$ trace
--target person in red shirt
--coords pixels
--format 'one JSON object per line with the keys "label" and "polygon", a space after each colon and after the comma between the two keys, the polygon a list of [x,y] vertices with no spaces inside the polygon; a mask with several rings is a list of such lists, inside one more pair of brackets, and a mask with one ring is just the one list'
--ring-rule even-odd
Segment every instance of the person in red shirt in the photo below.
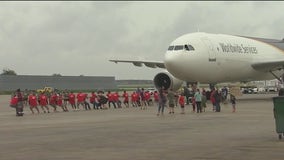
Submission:
{"label": "person in red shirt", "polygon": [[16,94],[13,94],[10,101],[10,107],[15,108],[16,108],[16,107],[18,103],[18,98]]}
{"label": "person in red shirt", "polygon": [[57,106],[61,107],[63,111],[64,112],[68,112],[67,106],[63,104],[63,99],[64,99],[62,94],[60,92],[57,97],[57,101],[56,102]]}
{"label": "person in red shirt", "polygon": [[108,104],[110,109],[110,103],[112,103],[114,107],[115,108],[116,108],[116,104],[114,102],[114,98],[112,93],[110,92],[112,91],[108,91],[107,95],[106,95],[108,99]]}
{"label": "person in red shirt", "polygon": [[119,108],[121,108],[121,101],[119,100],[119,96],[118,92],[116,92],[112,94],[114,103],[118,105],[116,106]]}
{"label": "person in red shirt", "polygon": [[39,110],[37,106],[38,106],[37,97],[35,93],[34,92],[28,96],[28,103],[30,107],[30,109],[33,115],[34,113],[33,109],[35,108],[37,111],[39,115]]}
{"label": "person in red shirt", "polygon": [[40,105],[44,113],[46,113],[45,109],[43,108],[46,108],[48,113],[51,113],[49,111],[48,102],[48,98],[44,93],[43,91],[40,96],[39,102],[40,100]]}
{"label": "person in red shirt", "polygon": [[144,92],[144,96],[146,104],[146,109],[147,107],[148,106],[150,105],[150,101],[151,95],[149,91],[145,91],[147,92]]}
{"label": "person in red shirt", "polygon": [[185,98],[183,93],[181,93],[178,99],[178,102],[181,108],[181,114],[185,114],[185,109],[184,111],[185,103]]}
{"label": "person in red shirt", "polygon": [[159,100],[159,93],[156,91],[154,91],[154,101],[158,106]]}
{"label": "person in red shirt", "polygon": [[54,112],[57,112],[57,106],[56,108],[57,98],[57,94],[54,92],[53,91],[49,98],[49,105],[53,107],[54,108]]}
{"label": "person in red shirt", "polygon": [[131,95],[131,102],[133,107],[138,107],[138,103],[137,102],[139,98],[139,94],[138,96],[137,92],[134,91]]}
{"label": "person in red shirt", "polygon": [[68,99],[71,106],[74,112],[75,109],[76,110],[75,98],[76,98],[74,93],[72,92],[68,95],[69,97],[69,99]]}
{"label": "person in red shirt", "polygon": [[194,95],[191,99],[192,106],[193,108],[192,107],[192,112],[195,112],[196,108],[196,101]]}
{"label": "person in red shirt", "polygon": [[215,96],[216,92],[215,88],[212,88],[210,96],[210,100],[213,106],[213,111],[216,111],[216,100],[214,94]]}
{"label": "person in red shirt", "polygon": [[97,100],[97,96],[94,91],[91,93],[90,102],[92,105],[93,103],[93,109],[99,109],[98,103]]}
{"label": "person in red shirt", "polygon": [[124,97],[124,98],[123,102],[126,108],[129,108],[129,96],[127,92],[125,90],[122,96]]}
{"label": "person in red shirt", "polygon": [[81,92],[79,92],[76,97],[77,99],[77,110],[80,110],[80,105],[84,108],[85,108],[84,97],[85,99],[85,94]]}

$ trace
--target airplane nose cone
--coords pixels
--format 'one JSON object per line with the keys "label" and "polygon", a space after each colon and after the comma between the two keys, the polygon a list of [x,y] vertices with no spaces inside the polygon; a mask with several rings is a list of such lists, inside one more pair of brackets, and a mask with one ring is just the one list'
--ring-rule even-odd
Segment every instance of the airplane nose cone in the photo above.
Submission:
{"label": "airplane nose cone", "polygon": [[171,66],[172,65],[175,58],[172,53],[167,52],[165,55],[165,57],[164,62],[166,66]]}
{"label": "airplane nose cone", "polygon": [[189,57],[186,52],[181,51],[179,52],[167,52],[165,55],[164,63],[166,68],[172,75],[181,80],[192,80],[191,77],[191,75],[195,74],[196,70],[196,67],[193,67],[192,65],[196,59],[192,58],[194,57]]}
{"label": "airplane nose cone", "polygon": [[177,73],[177,71],[181,69],[182,65],[180,63],[183,61],[181,55],[177,54],[179,53],[174,53],[168,52],[165,55],[165,57],[164,62],[166,67],[169,72],[173,74],[173,73]]}

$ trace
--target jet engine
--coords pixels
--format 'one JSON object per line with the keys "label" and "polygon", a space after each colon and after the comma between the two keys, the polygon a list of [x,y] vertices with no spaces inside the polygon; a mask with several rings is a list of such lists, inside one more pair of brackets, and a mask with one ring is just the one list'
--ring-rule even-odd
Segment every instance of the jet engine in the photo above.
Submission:
{"label": "jet engine", "polygon": [[163,72],[159,73],[155,76],[153,82],[154,80],[154,84],[157,89],[161,88],[162,86],[166,90],[172,89],[174,91],[178,90],[181,86],[183,82],[183,81],[176,78],[168,72]]}

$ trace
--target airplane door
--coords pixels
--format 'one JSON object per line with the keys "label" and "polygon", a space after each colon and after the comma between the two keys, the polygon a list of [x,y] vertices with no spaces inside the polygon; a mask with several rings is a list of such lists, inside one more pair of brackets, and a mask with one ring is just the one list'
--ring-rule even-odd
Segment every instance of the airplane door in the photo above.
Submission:
{"label": "airplane door", "polygon": [[206,37],[202,38],[203,43],[205,44],[208,49],[209,62],[216,62],[216,56],[212,42]]}

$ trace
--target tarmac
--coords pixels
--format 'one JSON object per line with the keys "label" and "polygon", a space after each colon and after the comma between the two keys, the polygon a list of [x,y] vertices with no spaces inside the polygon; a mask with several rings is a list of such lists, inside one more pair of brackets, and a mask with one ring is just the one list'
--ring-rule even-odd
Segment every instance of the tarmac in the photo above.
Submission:
{"label": "tarmac", "polygon": [[212,112],[212,105],[208,102],[206,112],[199,114],[192,112],[192,105],[186,105],[186,114],[182,115],[179,107],[175,108],[175,114],[171,116],[166,108],[164,116],[157,116],[157,106],[148,107],[145,111],[139,108],[131,108],[99,110],[62,112],[45,114],[44,113],[32,115],[29,109],[25,107],[25,116],[16,118],[14,109],[9,107],[9,95],[0,95],[0,160],[7,160],[114,160],[219,160],[238,160],[242,159],[249,160],[282,160],[284,156],[284,140],[279,140],[275,128],[275,120],[273,114],[273,103],[272,98],[276,94],[264,94],[260,95],[245,95],[237,99],[237,112],[232,114],[232,108],[230,103],[221,105],[221,113]]}

